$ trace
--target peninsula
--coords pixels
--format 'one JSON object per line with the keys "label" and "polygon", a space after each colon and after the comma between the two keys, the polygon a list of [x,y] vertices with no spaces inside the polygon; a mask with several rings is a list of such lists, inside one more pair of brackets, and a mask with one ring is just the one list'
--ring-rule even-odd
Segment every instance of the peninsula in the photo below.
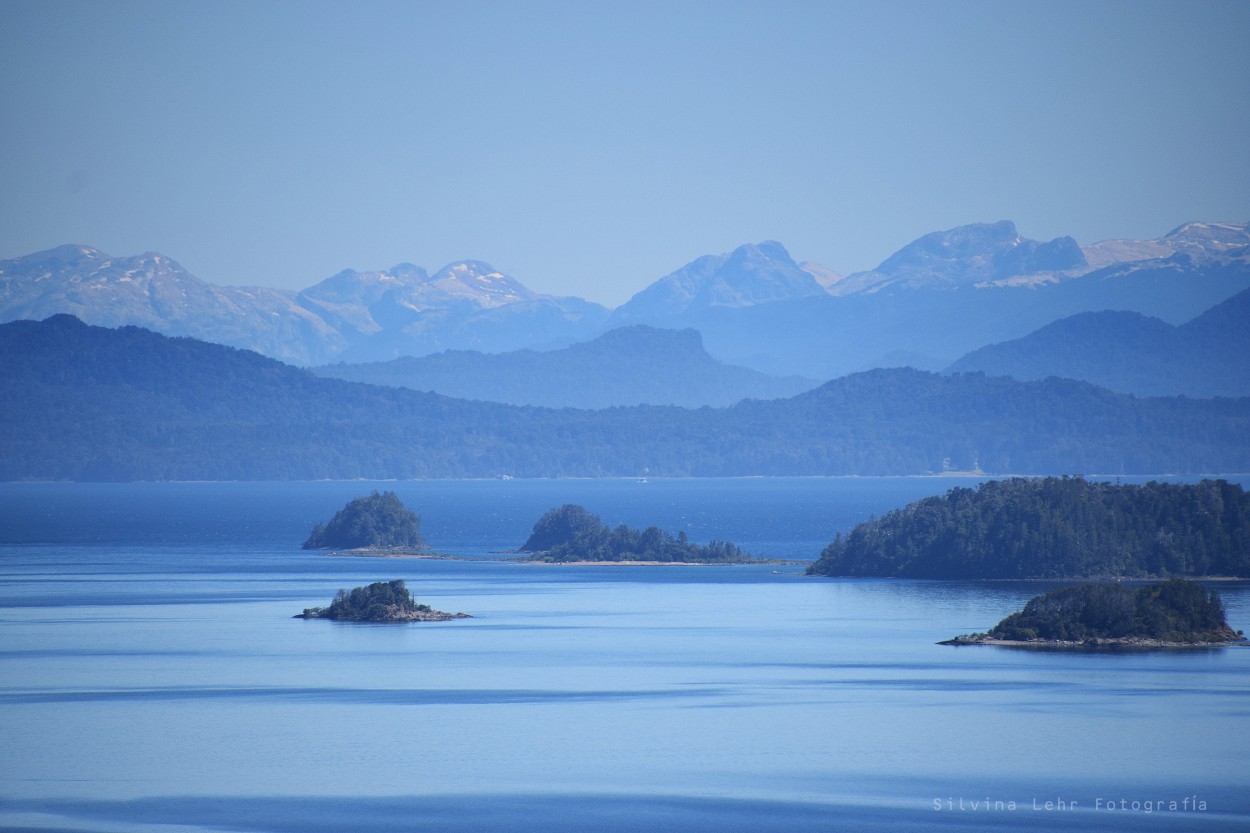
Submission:
{"label": "peninsula", "polygon": [[393,580],[388,582],[378,582],[349,591],[340,589],[329,607],[307,608],[292,618],[315,619],[319,618],[341,621],[390,623],[444,621],[462,618],[471,618],[469,614],[463,613],[454,614],[432,609],[429,605],[415,603],[403,580]]}
{"label": "peninsula", "polygon": [[1246,644],[1242,631],[1234,631],[1227,623],[1222,602],[1217,592],[1207,591],[1198,583],[1182,579],[1133,588],[1117,584],[1090,583],[1061,588],[1031,599],[1021,611],[1009,615],[986,633],[964,635],[938,643],[945,645],[977,645],[1046,646],[1076,648],[1121,647],[1160,648],[1216,646]]}
{"label": "peninsula", "polygon": [[375,490],[371,495],[352,500],[327,523],[316,525],[303,545],[303,549],[327,549],[336,548],[366,550],[384,552],[413,552],[425,546],[420,530],[420,517],[403,505],[396,493],[389,491],[380,493]]}
{"label": "peninsula", "polygon": [[544,514],[534,525],[532,534],[518,551],[533,554],[526,560],[545,563],[620,564],[728,564],[767,563],[753,558],[730,542],[714,541],[705,546],[690,543],[684,530],[675,537],[653,526],[640,532],[623,524],[611,529],[598,517],[579,505],[567,504]]}

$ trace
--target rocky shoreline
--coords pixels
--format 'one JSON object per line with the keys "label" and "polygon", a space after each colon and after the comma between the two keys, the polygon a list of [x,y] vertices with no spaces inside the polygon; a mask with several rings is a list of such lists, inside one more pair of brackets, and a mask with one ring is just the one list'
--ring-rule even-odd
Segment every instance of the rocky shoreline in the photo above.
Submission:
{"label": "rocky shoreline", "polygon": [[402,610],[395,606],[389,606],[384,613],[365,619],[344,619],[331,615],[329,608],[312,608],[291,617],[299,619],[329,619],[339,621],[359,621],[392,623],[415,622],[431,622],[446,621],[473,617],[469,614],[461,612],[457,613],[451,613],[432,609],[408,611]]}

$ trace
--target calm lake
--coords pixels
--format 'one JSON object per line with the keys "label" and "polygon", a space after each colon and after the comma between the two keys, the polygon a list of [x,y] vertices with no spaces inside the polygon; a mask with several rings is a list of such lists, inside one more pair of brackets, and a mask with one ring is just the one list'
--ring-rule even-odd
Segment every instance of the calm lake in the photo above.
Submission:
{"label": "calm lake", "polygon": [[[935,645],[942,638],[987,628],[1053,584],[807,579],[800,566],[616,567],[523,565],[506,560],[545,510],[580,502],[608,522],[687,531],[692,541],[730,540],[757,556],[812,560],[836,533],[913,500],[978,481],[952,478],[779,478],[775,479],[113,484],[0,484],[0,829],[54,831],[299,831],[716,831],[1250,830],[1250,648],[1092,654]],[[313,524],[372,489],[393,489],[420,517],[433,549],[471,560],[405,560],[328,556],[299,549]],[[338,588],[404,578],[419,601],[475,618],[443,623],[368,625],[291,619],[305,607],[327,604]],[[1250,582],[1220,583],[1232,626],[1250,630]]]}

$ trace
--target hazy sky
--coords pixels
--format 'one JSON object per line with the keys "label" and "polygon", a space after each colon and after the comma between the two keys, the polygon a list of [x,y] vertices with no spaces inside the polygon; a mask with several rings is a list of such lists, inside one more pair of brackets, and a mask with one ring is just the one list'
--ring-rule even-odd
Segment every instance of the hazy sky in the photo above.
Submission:
{"label": "hazy sky", "polygon": [[1155,237],[1190,219],[1250,221],[1250,2],[744,2],[188,2],[0,2],[0,259],[72,242],[90,244],[118,256],[160,250],[208,282],[303,288],[346,267],[378,270],[406,260],[433,269],[462,258],[486,260],[540,292],[578,295],[612,305],[698,256],[769,238],[782,241],[794,256],[846,272],[868,269],[920,234],[971,222],[1012,219],[1029,238]]}

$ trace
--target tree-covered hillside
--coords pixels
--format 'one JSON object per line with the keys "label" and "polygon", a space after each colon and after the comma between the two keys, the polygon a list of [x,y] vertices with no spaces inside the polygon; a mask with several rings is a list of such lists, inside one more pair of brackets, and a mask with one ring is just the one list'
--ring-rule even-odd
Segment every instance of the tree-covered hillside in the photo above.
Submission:
{"label": "tree-covered hillside", "polygon": [[598,411],[507,406],[327,379],[255,354],[187,339],[171,339],[139,328],[103,329],[60,315],[45,321],[0,326],[0,480],[173,480],[612,476],[883,475],[968,470],[1031,473],[1070,471],[1121,473],[1250,471],[1250,400],[1135,399],[1081,383],[1056,380],[1028,383],[970,375],[947,377],[911,370],[878,370],[838,379],[788,400],[746,401],[729,408],[622,407]]}
{"label": "tree-covered hillside", "polygon": [[846,536],[839,535],[808,570],[811,574],[833,576],[887,576],[940,579],[1003,579],[1093,577],[1250,576],[1250,496],[1240,486],[1221,480],[1205,480],[1197,484],[1118,485],[1075,478],[1037,478],[983,482],[977,489],[957,488],[940,497],[928,498],[857,526]]}

